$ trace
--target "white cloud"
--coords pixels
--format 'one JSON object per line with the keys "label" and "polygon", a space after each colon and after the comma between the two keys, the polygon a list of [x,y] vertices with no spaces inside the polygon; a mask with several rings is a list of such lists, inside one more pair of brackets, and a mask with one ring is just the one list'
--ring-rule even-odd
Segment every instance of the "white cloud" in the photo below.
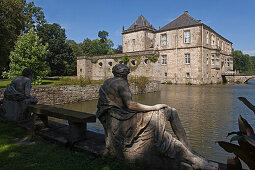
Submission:
{"label": "white cloud", "polygon": [[251,56],[255,56],[255,50],[246,50],[248,51],[243,51],[244,54],[247,54]]}

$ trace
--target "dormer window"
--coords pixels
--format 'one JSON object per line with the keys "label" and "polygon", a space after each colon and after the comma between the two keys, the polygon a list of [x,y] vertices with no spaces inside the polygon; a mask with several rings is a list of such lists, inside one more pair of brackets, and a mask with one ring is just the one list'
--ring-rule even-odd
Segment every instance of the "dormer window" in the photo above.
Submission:
{"label": "dormer window", "polygon": [[188,31],[184,31],[184,43],[190,43],[190,30],[186,30]]}
{"label": "dormer window", "polygon": [[161,46],[166,46],[167,42],[166,34],[161,34]]}

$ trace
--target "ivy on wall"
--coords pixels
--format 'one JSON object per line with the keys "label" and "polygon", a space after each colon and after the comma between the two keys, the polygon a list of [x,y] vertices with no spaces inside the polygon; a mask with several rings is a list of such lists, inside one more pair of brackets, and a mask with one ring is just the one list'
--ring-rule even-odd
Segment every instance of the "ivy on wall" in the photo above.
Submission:
{"label": "ivy on wall", "polygon": [[154,62],[154,63],[158,61],[158,59],[159,55],[157,54],[155,55],[148,55],[147,57],[150,61]]}
{"label": "ivy on wall", "polygon": [[97,58],[93,58],[92,60],[91,58],[91,63],[95,63],[94,64],[98,62],[99,59]]}

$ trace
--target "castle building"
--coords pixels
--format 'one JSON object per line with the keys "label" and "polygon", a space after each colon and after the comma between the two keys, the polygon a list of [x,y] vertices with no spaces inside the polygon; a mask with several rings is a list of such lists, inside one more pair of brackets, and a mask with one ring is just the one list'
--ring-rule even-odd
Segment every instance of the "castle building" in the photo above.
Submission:
{"label": "castle building", "polygon": [[[161,28],[156,29],[141,15],[126,31],[123,26],[122,38],[123,54],[108,55],[102,56],[95,56],[91,57],[83,56],[77,58],[77,76],[89,77],[91,79],[104,79],[112,76],[111,69],[115,64],[125,61],[123,57],[130,59],[127,63],[131,68],[131,75],[136,76],[145,76],[152,80],[158,80],[162,82],[169,82],[179,84],[199,84],[216,83],[222,80],[222,74],[233,72],[232,43],[199,20],[196,20],[189,15],[188,11],[186,11],[177,18]],[[92,62],[96,59],[97,62]]]}

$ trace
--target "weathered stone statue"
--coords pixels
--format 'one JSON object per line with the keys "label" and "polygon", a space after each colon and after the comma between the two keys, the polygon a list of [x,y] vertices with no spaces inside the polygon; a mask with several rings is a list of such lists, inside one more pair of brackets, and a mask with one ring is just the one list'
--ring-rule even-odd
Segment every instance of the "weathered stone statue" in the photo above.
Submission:
{"label": "weathered stone statue", "polygon": [[38,102],[36,98],[32,97],[30,94],[32,78],[33,78],[33,73],[32,69],[26,68],[22,71],[22,75],[23,76],[14,78],[12,82],[7,87],[4,93],[4,97],[2,106],[4,117],[5,117],[10,120],[15,121],[22,121],[28,119],[29,117],[28,113],[26,111],[27,106],[30,104],[35,104]]}
{"label": "weathered stone statue", "polygon": [[[112,71],[115,77],[106,80],[99,90],[99,99],[97,107],[97,116],[103,125],[105,131],[106,153],[117,158],[129,161],[135,163],[144,163],[153,168],[178,169],[218,169],[218,164],[209,161],[193,153],[186,137],[186,134],[175,109],[171,108],[164,104],[159,104],[152,106],[144,105],[133,101],[127,78],[130,71],[128,66],[122,64],[118,64],[113,67]],[[178,139],[175,139],[165,128],[167,121],[170,121],[172,128]]]}

